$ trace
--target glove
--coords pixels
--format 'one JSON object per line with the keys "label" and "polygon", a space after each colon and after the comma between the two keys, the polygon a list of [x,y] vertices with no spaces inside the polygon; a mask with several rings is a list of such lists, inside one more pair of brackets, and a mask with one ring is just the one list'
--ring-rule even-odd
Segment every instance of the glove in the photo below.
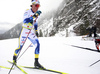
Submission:
{"label": "glove", "polygon": [[13,63],[17,63],[16,62],[17,57],[15,56],[13,56]]}
{"label": "glove", "polygon": [[38,37],[38,33],[39,32],[35,31],[36,36]]}
{"label": "glove", "polygon": [[37,11],[33,16],[33,18],[35,18],[39,16],[42,12],[41,11]]}

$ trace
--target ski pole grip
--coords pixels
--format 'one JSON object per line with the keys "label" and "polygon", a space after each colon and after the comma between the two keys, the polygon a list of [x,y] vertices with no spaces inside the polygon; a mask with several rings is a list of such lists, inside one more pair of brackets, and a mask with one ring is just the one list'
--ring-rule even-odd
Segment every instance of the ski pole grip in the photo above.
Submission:
{"label": "ski pole grip", "polygon": [[42,12],[41,11],[37,11],[33,16],[33,19],[35,16],[35,18],[39,16]]}

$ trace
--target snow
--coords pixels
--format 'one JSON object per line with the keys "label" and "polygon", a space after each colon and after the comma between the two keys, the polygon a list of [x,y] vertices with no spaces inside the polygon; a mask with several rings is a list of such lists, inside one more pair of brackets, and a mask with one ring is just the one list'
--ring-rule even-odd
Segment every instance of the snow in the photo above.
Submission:
{"label": "snow", "polygon": [[95,7],[88,12],[92,12],[95,11],[96,7]]}
{"label": "snow", "polygon": [[[81,40],[81,36],[74,36],[72,37],[40,37],[39,39],[41,47],[40,46],[40,51],[39,62],[45,67],[49,69],[51,69],[63,72],[70,74],[100,74],[100,62],[99,62],[94,65],[90,67],[89,66],[93,63],[100,59],[100,54],[96,52],[83,49],[79,48],[76,48],[69,45],[73,45],[80,46],[90,48],[97,50],[96,49],[94,41],[87,41]],[[14,39],[0,40],[0,66],[12,67],[10,66],[12,65],[8,63],[7,60],[12,60],[12,57],[15,49],[17,48],[18,44],[18,39],[16,38]],[[33,44],[33,47],[29,47],[29,48],[24,54],[18,61],[17,64],[19,65],[34,66],[34,50],[35,46]],[[23,68],[28,74],[54,74],[56,73],[42,71],[29,69]],[[16,69],[12,70],[10,74],[23,74],[19,69],[15,68]],[[6,74],[10,71],[7,69],[0,68],[0,74]],[[23,52],[28,46],[31,43],[28,39],[24,46],[21,52]]]}
{"label": "snow", "polygon": [[[41,25],[40,25],[38,29],[41,30],[42,30],[43,36],[45,36],[45,35],[50,33],[53,27],[53,17],[49,20],[45,20],[44,22],[46,23],[44,23]],[[49,36],[48,34],[47,36]]]}
{"label": "snow", "polygon": [[92,4],[94,3],[98,0],[93,0],[90,4],[90,5],[94,5]]}
{"label": "snow", "polygon": [[66,37],[66,30],[62,31],[60,31],[54,35],[56,36],[54,37]]}

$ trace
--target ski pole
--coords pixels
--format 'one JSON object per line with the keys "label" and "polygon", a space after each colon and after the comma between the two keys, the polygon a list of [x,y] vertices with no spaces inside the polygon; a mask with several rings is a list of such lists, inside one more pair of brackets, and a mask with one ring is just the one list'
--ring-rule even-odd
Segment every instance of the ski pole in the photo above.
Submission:
{"label": "ski pole", "polygon": [[90,67],[99,62],[100,60],[99,60],[95,62],[88,67]]}
{"label": "ski pole", "polygon": [[[31,28],[27,36],[21,49],[22,49],[29,35],[29,34],[31,31],[33,27],[34,23],[35,23],[38,17],[36,17],[36,19],[35,19]],[[15,64],[16,63],[13,63],[11,68],[8,73],[9,74],[10,74],[12,69]],[[20,50],[17,56],[18,57],[21,51],[22,50]],[[17,62],[17,59],[16,60]]]}
{"label": "ski pole", "polygon": [[17,56],[18,57],[26,41],[33,27],[33,25],[34,25],[38,17],[36,17],[36,19],[35,19],[31,28],[26,38],[22,47]]}
{"label": "ski pole", "polygon": [[32,44],[32,42],[25,50],[19,57],[17,60],[19,60],[21,57],[27,50]]}
{"label": "ski pole", "polygon": [[8,74],[10,74],[12,69],[15,64],[13,62],[11,69],[10,69]]}

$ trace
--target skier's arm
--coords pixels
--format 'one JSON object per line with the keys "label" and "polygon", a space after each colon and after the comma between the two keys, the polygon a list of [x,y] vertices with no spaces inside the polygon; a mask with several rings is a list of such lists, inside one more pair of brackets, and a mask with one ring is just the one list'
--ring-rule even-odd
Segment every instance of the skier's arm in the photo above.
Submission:
{"label": "skier's arm", "polygon": [[37,21],[34,25],[34,28],[36,32],[37,30],[38,25]]}
{"label": "skier's arm", "polygon": [[[33,19],[37,17],[41,14],[41,11],[37,11],[34,15],[28,18],[25,18],[23,22],[26,23],[33,22]],[[25,14],[24,13],[24,15],[25,15]]]}
{"label": "skier's arm", "polygon": [[26,23],[33,22],[33,17],[29,17],[29,18],[24,19],[23,23]]}
{"label": "skier's arm", "polygon": [[34,25],[35,33],[38,38],[38,32],[37,27],[38,29],[38,24],[37,21]]}

